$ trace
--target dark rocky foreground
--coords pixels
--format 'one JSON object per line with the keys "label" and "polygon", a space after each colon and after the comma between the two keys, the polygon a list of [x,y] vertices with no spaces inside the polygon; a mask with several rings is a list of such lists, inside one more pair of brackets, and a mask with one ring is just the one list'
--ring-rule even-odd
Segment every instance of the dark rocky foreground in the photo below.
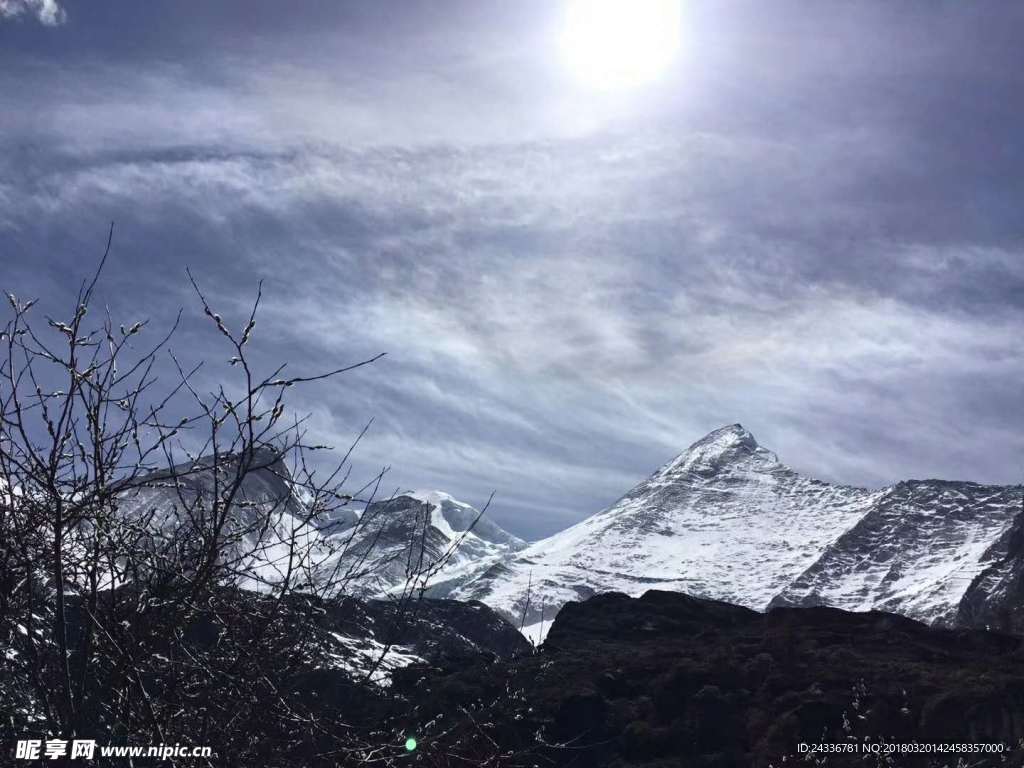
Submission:
{"label": "dark rocky foreground", "polygon": [[[112,619],[90,666],[92,682],[81,704],[82,721],[78,734],[111,745],[188,744],[210,746],[215,754],[212,766],[394,765],[394,758],[406,759],[403,733],[390,730],[413,705],[392,687],[392,680],[428,677],[442,671],[491,665],[532,651],[517,629],[481,603],[426,599],[399,600],[325,599],[294,593],[282,600],[228,587],[209,594],[201,604],[184,603],[181,622],[161,620],[178,598],[177,592],[161,598],[127,587],[100,595],[99,603]],[[45,625],[38,632],[35,651],[19,628],[0,621],[0,767],[10,764],[16,740],[54,738],[40,714],[44,705],[19,661],[34,653],[50,656],[59,652]],[[125,719],[125,699],[139,687],[145,689],[151,718],[164,729],[158,738],[148,729],[152,721]],[[68,600],[69,644],[75,648],[86,621],[82,601],[73,596]],[[80,658],[74,652],[68,657],[74,680],[83,674]],[[96,758],[95,766],[121,766],[126,760]],[[156,759],[140,759],[135,766],[169,765]],[[57,681],[46,681],[48,691],[58,691]]]}
{"label": "dark rocky foreground", "polygon": [[[802,743],[1002,744],[1004,755],[966,754],[876,756],[871,754],[817,756],[806,764],[923,766],[960,765],[1022,765],[1021,741],[1024,737],[1024,648],[1020,637],[981,631],[937,629],[893,614],[853,613],[823,607],[774,609],[766,615],[724,603],[653,591],[638,599],[610,593],[564,607],[539,653],[508,662],[490,662],[419,676],[411,668],[396,681],[395,693],[409,697],[407,728],[422,734],[416,764],[445,766],[454,742],[471,755],[474,742],[482,761],[492,739],[492,754],[507,755],[494,765],[625,766],[776,766],[804,761],[797,746]],[[433,741],[427,722],[449,724]]]}
{"label": "dark rocky foreground", "polygon": [[[266,654],[233,664],[246,639],[245,616],[258,614],[263,599],[243,592],[222,595],[240,610],[232,640],[224,639],[223,610],[212,620],[200,613],[175,643],[145,636],[145,624],[126,630],[125,639],[155,652],[142,673],[148,691],[162,711],[180,712],[182,740],[213,745],[220,765],[308,766],[312,765],[645,767],[826,765],[839,766],[1024,766],[1024,638],[979,630],[939,629],[888,613],[850,613],[825,607],[777,608],[765,614],[729,604],[652,590],[639,599],[610,593],[562,608],[542,649],[534,651],[511,626],[483,604],[427,599],[402,607],[392,601],[289,599]],[[95,734],[112,743],[133,739],[116,721],[118,678],[113,669],[94,692]],[[861,745],[882,743],[999,745],[1002,754],[874,755]],[[858,752],[806,758],[799,744],[859,745]],[[380,649],[394,645],[401,663],[373,666]],[[5,740],[31,735],[31,725],[11,720]],[[182,648],[202,665],[181,671]],[[419,742],[414,752],[404,750],[409,735]],[[13,679],[0,684],[9,695]]]}

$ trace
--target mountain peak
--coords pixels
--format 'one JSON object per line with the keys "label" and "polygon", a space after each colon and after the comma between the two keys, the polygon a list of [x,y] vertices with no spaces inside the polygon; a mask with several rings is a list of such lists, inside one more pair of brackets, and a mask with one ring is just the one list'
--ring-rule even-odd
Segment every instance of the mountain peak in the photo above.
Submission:
{"label": "mountain peak", "polygon": [[753,435],[739,423],[735,423],[718,428],[712,431],[692,445],[689,450],[702,446],[723,451],[728,450],[736,446],[744,446],[753,450],[760,447]]}
{"label": "mountain peak", "polygon": [[445,501],[462,506],[468,506],[444,491],[423,489],[416,489],[401,492],[399,495],[409,497],[421,502],[429,504],[440,508]]}
{"label": "mountain peak", "polygon": [[739,423],[734,423],[714,430],[693,444],[684,452],[660,470],[658,475],[662,476],[686,472],[702,475],[716,472],[726,466],[757,456],[771,465],[777,464],[777,458],[770,452],[760,446],[752,434]]}
{"label": "mountain peak", "polygon": [[450,494],[440,490],[409,490],[401,493],[400,496],[407,497],[428,505],[431,509],[431,524],[453,539],[471,530],[473,535],[489,543],[508,546],[513,552],[526,547],[526,542],[507,532],[473,506],[457,499]]}

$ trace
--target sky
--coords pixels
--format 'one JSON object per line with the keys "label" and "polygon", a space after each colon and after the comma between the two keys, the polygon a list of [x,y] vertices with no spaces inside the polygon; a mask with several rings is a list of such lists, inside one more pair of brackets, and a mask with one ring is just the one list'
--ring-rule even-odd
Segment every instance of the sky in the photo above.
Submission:
{"label": "sky", "polygon": [[186,312],[174,349],[188,359],[209,361],[204,377],[229,376],[227,352],[202,315],[183,271],[189,266],[227,322],[242,326],[260,279],[265,293],[253,348],[259,363],[311,374],[386,352],[378,363],[294,393],[292,409],[310,415],[314,438],[343,448],[373,418],[354,458],[354,477],[368,478],[387,465],[386,487],[441,489],[478,506],[495,493],[490,515],[507,530],[530,539],[551,534],[605,507],[706,432],[739,421],[794,469],[825,480],[874,487],[913,477],[1017,483],[1024,472],[1024,214],[1024,5],[1007,2],[681,2],[679,50],[659,76],[628,88],[602,88],[568,68],[563,49],[565,9],[559,1],[416,0],[181,3],[159,0],[0,0],[0,286],[58,313],[99,259],[112,220],[116,236],[99,298],[127,322],[148,317],[154,330]]}

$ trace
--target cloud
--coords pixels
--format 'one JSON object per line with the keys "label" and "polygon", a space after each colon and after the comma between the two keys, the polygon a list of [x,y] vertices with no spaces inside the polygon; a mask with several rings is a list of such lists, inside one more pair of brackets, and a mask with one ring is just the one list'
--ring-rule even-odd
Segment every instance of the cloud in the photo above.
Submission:
{"label": "cloud", "polygon": [[56,0],[0,0],[0,18],[15,18],[26,14],[34,17],[42,24],[48,26],[55,26],[64,23],[66,19],[66,12]]}
{"label": "cloud", "polygon": [[[313,372],[388,351],[381,363],[299,393],[296,410],[313,412],[314,438],[345,447],[371,415],[376,422],[355,456],[362,478],[389,464],[394,487],[435,486],[477,503],[496,489],[495,517],[520,535],[549,533],[604,506],[707,430],[739,420],[796,468],[827,479],[870,485],[921,475],[1015,481],[1024,444],[1017,384],[1024,376],[1017,331],[1024,319],[1024,230],[1012,201],[1021,199],[1024,159],[1012,150],[1024,127],[1017,112],[1002,113],[1023,71],[989,59],[1020,52],[1009,30],[1002,45],[987,16],[955,60],[947,55],[962,34],[952,11],[922,16],[919,25],[879,23],[888,6],[859,6],[834,24],[782,5],[769,20],[694,38],[696,69],[655,98],[580,108],[578,94],[560,92],[492,38],[486,52],[435,46],[444,36],[424,18],[394,18],[384,30],[322,23],[323,37],[292,28],[306,17],[293,13],[279,36],[265,17],[257,35],[205,16],[137,26],[166,36],[122,46],[115,27],[85,17],[77,57],[0,55],[0,86],[25,108],[0,114],[0,223],[5,239],[4,287],[58,302],[93,261],[109,220],[117,219],[114,259],[102,296],[118,317],[168,319],[178,307],[195,308],[182,272],[189,263],[224,316],[240,320],[258,279],[266,280],[266,299],[253,349],[262,364]],[[226,358],[199,318],[188,315],[176,348],[220,376]],[[742,26],[742,2],[692,21],[709,25],[719,13]],[[473,3],[491,34],[506,29]],[[23,31],[26,47],[50,42]],[[260,41],[258,56],[243,48],[248,38]],[[351,29],[376,42],[358,47]],[[463,47],[478,37],[452,33]]]}
{"label": "cloud", "polygon": [[[265,278],[267,294],[256,344],[265,365],[286,360],[294,370],[313,371],[388,351],[388,358],[370,369],[299,395],[298,412],[312,411],[314,438],[343,447],[371,415],[376,423],[355,456],[363,477],[389,464],[394,487],[438,486],[478,503],[497,489],[496,518],[524,535],[547,534],[604,505],[702,434],[726,422],[741,421],[785,460],[811,475],[870,486],[920,474],[1011,481],[1024,443],[1009,425],[1022,414],[1010,384],[1024,377],[1024,361],[1016,343],[1024,265],[1015,249],[863,234],[886,216],[847,184],[865,165],[819,176],[836,151],[832,144],[809,139],[800,146],[741,137],[649,133],[584,142],[545,142],[472,149],[382,147],[357,151],[306,147],[284,152],[187,151],[100,156],[26,181],[8,214],[22,233],[43,221],[82,231],[70,252],[81,253],[95,221],[119,218],[116,256],[122,260],[106,295],[134,312],[192,306],[180,269],[190,263],[220,308],[241,317],[256,280]],[[220,360],[208,337],[188,327],[181,347],[194,356]],[[873,163],[891,161],[875,147]]]}

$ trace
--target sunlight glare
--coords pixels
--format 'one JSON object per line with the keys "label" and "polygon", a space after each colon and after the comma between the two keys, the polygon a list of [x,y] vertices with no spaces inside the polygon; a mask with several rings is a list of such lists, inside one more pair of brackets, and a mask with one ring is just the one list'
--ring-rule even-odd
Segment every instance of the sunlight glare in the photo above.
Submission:
{"label": "sunlight glare", "polygon": [[601,89],[616,89],[641,85],[655,79],[669,67],[679,47],[681,16],[679,0],[569,0],[566,10],[562,39],[563,54],[570,69],[586,85]]}

